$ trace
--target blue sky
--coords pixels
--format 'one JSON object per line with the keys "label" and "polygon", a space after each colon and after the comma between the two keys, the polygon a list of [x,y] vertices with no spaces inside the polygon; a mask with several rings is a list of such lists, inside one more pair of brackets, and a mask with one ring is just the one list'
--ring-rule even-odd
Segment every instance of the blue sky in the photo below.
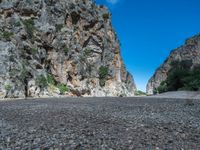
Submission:
{"label": "blue sky", "polygon": [[121,53],[128,70],[133,74],[135,81],[137,85],[138,89],[145,91],[146,86],[147,82],[152,75],[155,71],[163,62],[172,50],[182,45],[186,39],[196,34],[200,33],[200,0],[96,0],[97,4],[103,4],[107,6],[110,10],[112,14],[112,20],[113,26],[117,33],[119,39],[121,43]]}

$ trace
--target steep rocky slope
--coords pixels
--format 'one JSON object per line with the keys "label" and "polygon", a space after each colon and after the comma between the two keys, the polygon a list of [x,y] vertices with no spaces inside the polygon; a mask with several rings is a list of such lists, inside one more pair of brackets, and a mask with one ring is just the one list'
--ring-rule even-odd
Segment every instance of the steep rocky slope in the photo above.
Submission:
{"label": "steep rocky slope", "polygon": [[127,72],[124,64],[120,55],[120,46],[116,34],[113,29],[111,23],[110,15],[108,11],[105,7],[95,5],[92,0],[11,0],[1,0],[0,3],[0,88],[0,98],[9,97],[20,98],[28,96],[34,97],[49,96],[58,96],[62,94],[72,96],[132,96],[136,88],[133,80],[131,74]]}
{"label": "steep rocky slope", "polygon": [[176,61],[187,61],[191,63],[192,68],[195,67],[200,66],[200,34],[199,34],[187,40],[186,41],[184,45],[172,51],[168,58],[165,61],[156,71],[152,78],[149,81],[147,85],[147,93],[149,94],[153,94],[154,89],[158,87],[162,81],[165,81],[167,77],[167,74],[171,67],[171,62]]}

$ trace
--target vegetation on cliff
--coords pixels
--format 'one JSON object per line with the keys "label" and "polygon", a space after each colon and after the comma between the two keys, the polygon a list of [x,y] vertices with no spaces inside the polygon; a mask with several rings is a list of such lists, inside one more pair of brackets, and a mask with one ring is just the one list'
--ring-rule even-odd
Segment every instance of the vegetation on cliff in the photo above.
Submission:
{"label": "vegetation on cliff", "polygon": [[192,66],[192,61],[188,60],[184,60],[186,61],[175,61],[171,63],[171,68],[168,73],[167,79],[161,83],[159,87],[155,89],[154,93],[161,93],[169,91],[176,91],[180,90],[193,91],[198,91],[200,88],[200,68],[199,66],[191,68]]}

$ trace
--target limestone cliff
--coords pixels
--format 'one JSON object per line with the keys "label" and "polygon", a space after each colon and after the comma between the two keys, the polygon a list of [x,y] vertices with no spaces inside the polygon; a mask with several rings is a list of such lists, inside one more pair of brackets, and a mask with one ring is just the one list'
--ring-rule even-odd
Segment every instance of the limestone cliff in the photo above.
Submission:
{"label": "limestone cliff", "polygon": [[162,65],[158,68],[153,76],[149,81],[147,85],[147,93],[149,94],[153,94],[155,88],[157,88],[160,84],[161,82],[166,80],[168,71],[170,70],[171,66],[170,67],[171,62],[178,61],[188,61],[192,63],[191,67],[195,67],[200,65],[200,34],[199,34],[187,40],[186,41],[184,45],[172,51],[169,56]]}
{"label": "limestone cliff", "polygon": [[136,88],[131,74],[127,72],[120,54],[120,46],[116,34],[111,25],[111,15],[105,7],[96,5],[92,0],[11,0],[1,0],[0,3],[0,98],[10,97],[19,98],[27,97],[56,96],[62,95],[75,96],[133,96]]}

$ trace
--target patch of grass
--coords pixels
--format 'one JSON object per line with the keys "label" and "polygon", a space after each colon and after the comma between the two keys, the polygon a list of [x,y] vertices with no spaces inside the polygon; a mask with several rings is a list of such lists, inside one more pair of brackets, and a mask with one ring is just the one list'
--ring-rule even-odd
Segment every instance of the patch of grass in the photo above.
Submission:
{"label": "patch of grass", "polygon": [[44,88],[48,86],[48,83],[46,77],[43,75],[39,75],[41,76],[38,76],[36,80],[36,84],[42,88]]}
{"label": "patch of grass", "polygon": [[69,88],[64,84],[58,84],[57,86],[59,90],[62,95],[66,93],[65,92],[69,91]]}

